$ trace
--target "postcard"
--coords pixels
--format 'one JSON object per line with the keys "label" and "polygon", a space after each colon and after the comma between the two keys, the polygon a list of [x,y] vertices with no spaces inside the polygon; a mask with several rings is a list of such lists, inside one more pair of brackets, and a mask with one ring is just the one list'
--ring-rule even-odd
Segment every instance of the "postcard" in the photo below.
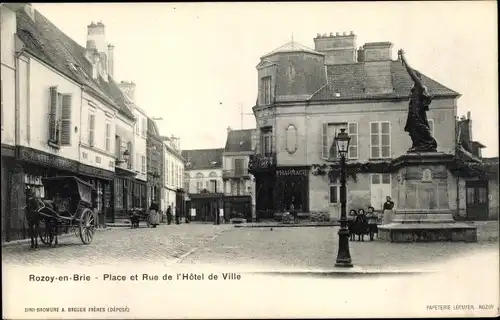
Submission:
{"label": "postcard", "polygon": [[1,135],[2,307],[4,319],[353,318],[487,317],[499,316],[498,93],[497,9],[494,1],[419,2],[97,3],[1,3]]}

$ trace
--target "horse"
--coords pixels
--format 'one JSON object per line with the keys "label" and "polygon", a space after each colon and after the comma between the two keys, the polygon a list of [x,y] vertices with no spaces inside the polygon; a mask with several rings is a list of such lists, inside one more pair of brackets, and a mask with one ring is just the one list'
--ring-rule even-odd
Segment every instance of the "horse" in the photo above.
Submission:
{"label": "horse", "polygon": [[41,200],[29,192],[28,191],[27,198],[27,203],[25,207],[24,207],[26,215],[26,219],[28,224],[28,229],[30,237],[31,243],[31,248],[34,249],[38,248],[38,240],[40,224],[40,216],[38,213],[41,204],[40,202]]}

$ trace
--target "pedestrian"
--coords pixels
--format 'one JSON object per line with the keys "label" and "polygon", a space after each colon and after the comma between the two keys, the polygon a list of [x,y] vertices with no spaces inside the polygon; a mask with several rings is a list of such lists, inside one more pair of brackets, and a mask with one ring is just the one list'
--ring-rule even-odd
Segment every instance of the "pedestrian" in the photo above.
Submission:
{"label": "pedestrian", "polygon": [[170,205],[169,204],[167,211],[167,224],[170,225],[172,221],[172,210]]}
{"label": "pedestrian", "polygon": [[368,225],[369,229],[370,241],[373,241],[374,237],[374,234],[378,234],[378,230],[377,223],[378,218],[377,214],[372,206],[368,206],[367,211],[367,215]]}
{"label": "pedestrian", "polygon": [[159,223],[159,218],[158,214],[159,208],[157,204],[156,203],[152,203],[149,208],[149,216],[150,222],[153,228],[157,228],[156,227]]}
{"label": "pedestrian", "polygon": [[353,225],[353,223],[357,215],[357,214],[356,210],[352,209],[349,211],[348,220],[348,227],[350,239],[350,241],[354,241],[355,239],[355,235]]}
{"label": "pedestrian", "polygon": [[393,217],[393,213],[394,203],[389,195],[386,198],[386,202],[384,203],[382,212],[383,218],[383,225],[388,224],[392,221]]}
{"label": "pedestrian", "polygon": [[179,218],[180,214],[180,208],[178,207],[176,208],[175,217],[175,222],[178,226],[180,223],[180,219],[179,221],[180,217]]}

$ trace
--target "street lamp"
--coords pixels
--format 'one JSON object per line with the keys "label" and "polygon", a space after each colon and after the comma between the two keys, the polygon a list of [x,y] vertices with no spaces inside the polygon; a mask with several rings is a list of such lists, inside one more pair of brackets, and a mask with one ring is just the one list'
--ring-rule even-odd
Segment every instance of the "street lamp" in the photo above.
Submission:
{"label": "street lamp", "polygon": [[353,267],[353,266],[349,250],[349,232],[347,227],[346,204],[346,158],[348,151],[350,139],[349,135],[345,131],[343,127],[335,138],[335,141],[337,145],[337,149],[340,156],[341,174],[340,178],[341,180],[340,194],[341,212],[341,220],[340,218],[341,225],[338,233],[339,237],[339,247],[335,267]]}

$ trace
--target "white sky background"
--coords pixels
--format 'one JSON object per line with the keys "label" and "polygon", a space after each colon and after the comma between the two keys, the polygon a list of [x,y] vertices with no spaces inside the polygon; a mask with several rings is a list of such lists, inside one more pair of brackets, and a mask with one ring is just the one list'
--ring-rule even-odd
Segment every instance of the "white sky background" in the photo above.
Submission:
{"label": "white sky background", "polygon": [[[463,95],[458,101],[458,115],[471,111],[473,122],[473,138],[488,146],[483,151],[483,156],[498,156],[497,10],[495,1],[451,2],[436,2],[278,3],[178,3],[138,4],[33,4],[37,9],[82,46],[86,45],[86,27],[92,21],[105,23],[107,41],[115,45],[115,77],[116,81],[133,80],[136,84],[136,102],[152,117],[163,117],[158,123],[162,135],[174,134],[181,137],[181,149],[215,148],[224,146],[227,126],[237,129],[241,128],[240,103],[246,113],[251,113],[257,97],[257,72],[255,68],[261,56],[290,41],[293,32],[294,41],[314,49],[313,38],[319,33],[355,31],[359,47],[366,42],[390,41],[394,44],[393,58],[397,57],[397,49],[403,48],[411,65],[437,81]],[[254,115],[244,115],[243,128],[255,128]]]}

